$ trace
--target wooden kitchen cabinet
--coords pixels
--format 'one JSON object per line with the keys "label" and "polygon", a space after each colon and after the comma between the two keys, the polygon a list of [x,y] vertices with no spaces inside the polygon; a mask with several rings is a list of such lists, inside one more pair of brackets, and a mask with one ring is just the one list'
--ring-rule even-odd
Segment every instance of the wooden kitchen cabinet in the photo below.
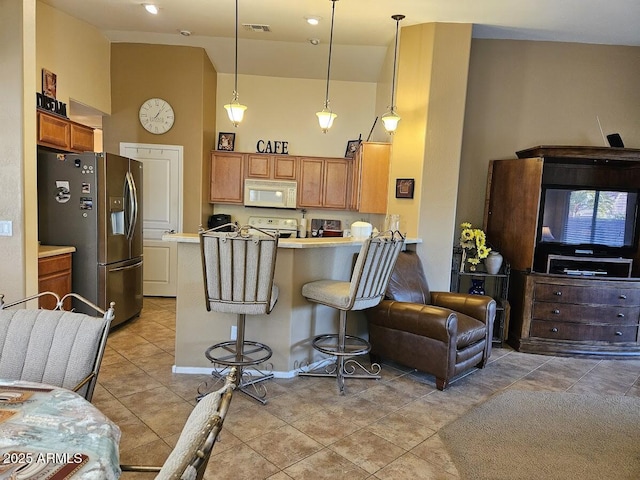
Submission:
{"label": "wooden kitchen cabinet", "polygon": [[385,214],[387,210],[389,174],[391,144],[376,142],[362,142],[353,159],[353,171],[349,209],[365,213]]}
{"label": "wooden kitchen cabinet", "polygon": [[[38,288],[39,292],[51,291],[62,297],[72,291],[72,257],[70,252],[63,254],[39,258],[38,263]],[[46,296],[39,300],[39,307],[45,309],[55,309],[56,303],[52,296]],[[67,311],[71,309],[71,298],[65,301],[64,307]]]}
{"label": "wooden kitchen cabinet", "polygon": [[314,208],[337,209],[343,210],[347,209],[350,190],[350,172],[351,160],[347,159],[315,157],[301,157],[299,161],[298,190],[298,207],[305,208]]}
{"label": "wooden kitchen cabinet", "polygon": [[251,178],[273,180],[295,180],[297,172],[296,163],[297,165],[297,157],[284,156],[280,155],[256,154],[247,154],[246,177]]}
{"label": "wooden kitchen cabinet", "polygon": [[78,153],[94,150],[94,133],[92,128],[82,125],[59,116],[54,115],[44,111],[37,110],[37,144],[59,150]]}
{"label": "wooden kitchen cabinet", "polygon": [[244,200],[243,195],[244,171],[244,155],[240,153],[234,153],[214,151],[211,155],[210,202],[215,203],[243,204]]}

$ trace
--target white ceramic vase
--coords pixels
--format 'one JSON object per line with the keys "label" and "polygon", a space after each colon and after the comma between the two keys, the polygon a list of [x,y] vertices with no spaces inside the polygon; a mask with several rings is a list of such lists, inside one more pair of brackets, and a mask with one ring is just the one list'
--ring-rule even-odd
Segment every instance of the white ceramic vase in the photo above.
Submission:
{"label": "white ceramic vase", "polygon": [[490,251],[488,255],[484,260],[485,266],[488,273],[494,275],[499,273],[503,261],[503,256],[499,252],[495,251]]}

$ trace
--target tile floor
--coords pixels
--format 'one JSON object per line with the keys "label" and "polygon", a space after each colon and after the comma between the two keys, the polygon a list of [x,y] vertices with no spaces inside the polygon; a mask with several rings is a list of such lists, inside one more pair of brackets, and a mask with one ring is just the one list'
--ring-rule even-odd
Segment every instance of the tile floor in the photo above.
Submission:
{"label": "tile floor", "polygon": [[[268,381],[268,403],[264,407],[240,392],[234,394],[220,441],[216,444],[206,474],[205,479],[270,480],[303,479],[378,479],[382,480],[457,479],[457,472],[435,433],[442,427],[493,395],[507,389],[559,391],[640,396],[640,360],[594,360],[523,354],[507,348],[494,348],[489,366],[457,379],[444,393],[435,389],[433,378],[396,365],[383,365],[382,380],[346,380],[346,396],[338,396],[334,379],[306,377]],[[93,402],[121,427],[122,435],[120,449],[121,463],[162,464],[174,444],[193,406],[197,386],[206,376],[172,374],[175,328],[175,300],[161,298],[145,298],[142,315],[110,334]],[[124,473],[123,480],[153,478],[152,474]]]}

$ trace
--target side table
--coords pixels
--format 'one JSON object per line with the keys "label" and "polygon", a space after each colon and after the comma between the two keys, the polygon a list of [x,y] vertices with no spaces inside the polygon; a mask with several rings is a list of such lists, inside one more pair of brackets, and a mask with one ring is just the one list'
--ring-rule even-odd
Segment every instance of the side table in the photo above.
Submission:
{"label": "side table", "polygon": [[487,274],[484,264],[478,265],[477,270],[473,272],[468,270],[468,264],[461,270],[462,250],[460,247],[455,247],[453,253],[450,292],[468,293],[473,280],[481,280],[484,284],[485,294],[492,297],[496,302],[496,317],[494,327],[492,343],[502,346],[507,339],[510,310],[508,299],[510,268],[509,263],[505,260],[497,274]]}

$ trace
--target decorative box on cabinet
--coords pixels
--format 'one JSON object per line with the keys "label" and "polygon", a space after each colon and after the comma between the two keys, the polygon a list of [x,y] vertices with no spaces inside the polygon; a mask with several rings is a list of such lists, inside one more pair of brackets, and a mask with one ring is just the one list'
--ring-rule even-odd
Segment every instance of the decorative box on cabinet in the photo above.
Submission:
{"label": "decorative box on cabinet", "polygon": [[210,202],[215,203],[243,204],[244,200],[243,193],[244,171],[244,155],[240,153],[233,153],[214,151],[211,155],[211,171],[210,194]]}
{"label": "decorative box on cabinet", "polygon": [[365,213],[385,214],[387,210],[389,174],[391,143],[362,142],[359,147],[353,160],[353,172],[351,193],[349,209]]}
{"label": "decorative box on cabinet", "polygon": [[496,302],[496,317],[494,322],[493,343],[501,345],[507,340],[508,336],[510,312],[510,305],[508,300],[509,288],[510,268],[509,264],[505,261],[497,274],[488,274],[483,264],[480,264],[477,271],[471,272],[461,266],[462,256],[462,251],[460,247],[454,248],[451,277],[451,285],[450,290],[453,292],[468,293],[472,284],[472,280],[479,280],[483,283],[483,287],[486,295],[491,296]]}

